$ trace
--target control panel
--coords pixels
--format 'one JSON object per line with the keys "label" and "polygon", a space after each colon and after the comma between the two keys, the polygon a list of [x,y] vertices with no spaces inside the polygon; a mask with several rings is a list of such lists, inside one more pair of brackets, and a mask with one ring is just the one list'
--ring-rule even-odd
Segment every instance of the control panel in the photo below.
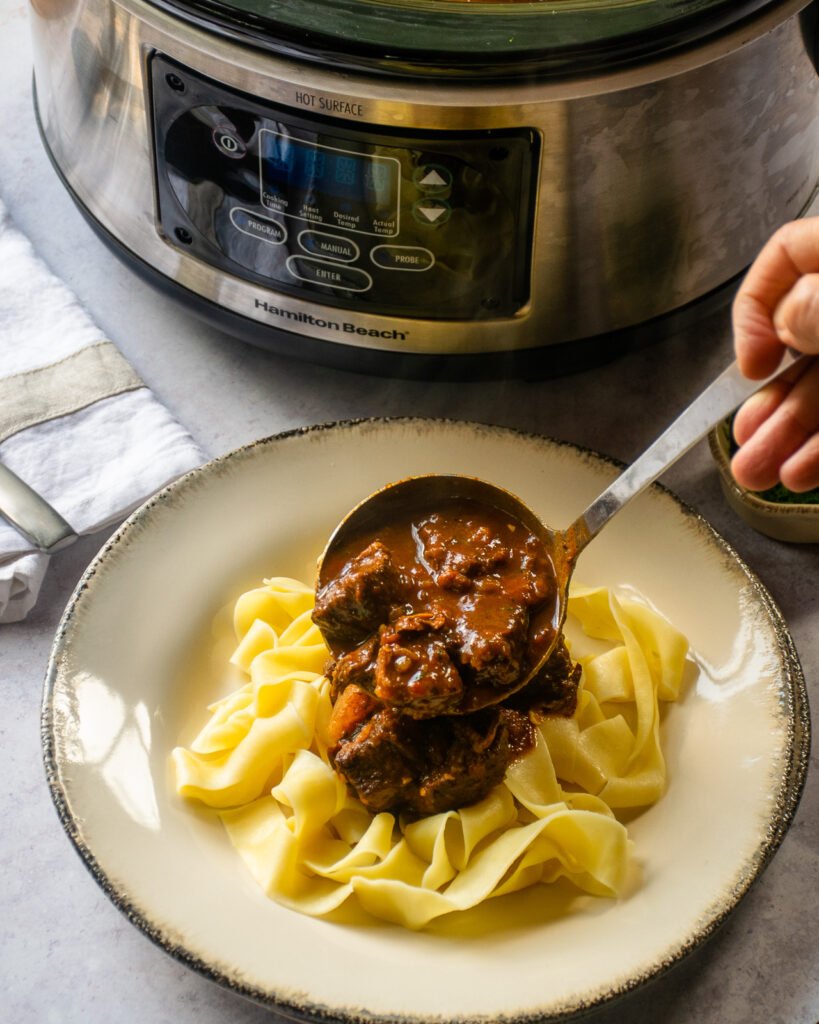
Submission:
{"label": "control panel", "polygon": [[159,225],[168,243],[223,271],[323,305],[394,315],[440,319],[489,319],[514,315],[529,299],[530,259],[538,138],[530,129],[395,134],[392,130],[334,119],[282,107],[235,92],[157,53],[150,58]]}

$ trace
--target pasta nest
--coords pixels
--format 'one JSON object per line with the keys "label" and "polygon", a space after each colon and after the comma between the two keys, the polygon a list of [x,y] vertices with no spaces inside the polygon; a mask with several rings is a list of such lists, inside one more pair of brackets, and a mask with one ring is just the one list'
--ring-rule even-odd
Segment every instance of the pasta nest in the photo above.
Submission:
{"label": "pasta nest", "polygon": [[277,576],[239,597],[232,620],[238,641],[230,661],[246,682],[208,708],[210,718],[192,742],[171,752],[177,793],[216,809],[239,856],[267,895],[295,911],[323,917],[353,899],[369,914],[418,930],[436,919],[526,887],[565,878],[583,892],[602,897],[617,897],[625,886],[632,844],[615,811],[645,807],[659,799],[666,787],[666,767],[660,740],[661,703],[679,699],[688,649],[687,640],[666,619],[634,596],[574,586],[569,601],[569,643],[582,668],[576,713],[570,718],[551,716],[539,723],[534,748],[509,766],[504,781],[477,804],[410,822],[365,809],[331,767],[327,751],[327,727],[332,708],[324,668],[330,655],[312,618],[313,590],[297,580]]}

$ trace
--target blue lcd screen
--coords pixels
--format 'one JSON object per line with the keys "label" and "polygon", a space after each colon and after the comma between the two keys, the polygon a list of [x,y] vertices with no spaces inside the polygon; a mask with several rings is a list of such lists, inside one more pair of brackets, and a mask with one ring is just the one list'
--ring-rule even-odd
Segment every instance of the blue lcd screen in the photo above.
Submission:
{"label": "blue lcd screen", "polygon": [[289,135],[263,130],[261,139],[262,181],[263,188],[274,189],[291,197],[309,195],[319,202],[323,199],[362,203],[383,209],[396,209],[398,196],[398,162],[394,158],[369,156],[329,145],[307,142]]}

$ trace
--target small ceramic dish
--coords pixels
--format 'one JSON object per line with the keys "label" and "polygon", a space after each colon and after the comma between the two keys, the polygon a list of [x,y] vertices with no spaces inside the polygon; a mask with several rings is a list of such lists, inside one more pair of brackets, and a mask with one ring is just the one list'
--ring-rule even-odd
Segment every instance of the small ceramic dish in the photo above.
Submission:
{"label": "small ceramic dish", "polygon": [[778,540],[794,543],[819,543],[819,503],[795,502],[774,502],[744,488],[735,481],[730,469],[730,426],[728,421],[724,421],[711,431],[709,438],[710,449],[719,471],[722,489],[729,505],[750,525],[759,532]]}
{"label": "small ceramic dish", "polygon": [[576,581],[637,591],[689,638],[692,652],[684,698],[665,712],[662,728],[669,787],[659,802],[628,821],[634,845],[633,877],[619,900],[593,898],[560,883],[514,892],[417,933],[380,922],[321,920],[299,915],[268,899],[247,872],[215,816],[182,801],[174,792],[169,752],[198,732],[206,706],[224,692],[227,651],[215,650],[219,612],[262,578],[280,574],[311,581],[327,536],[346,512],[379,486],[408,475],[455,472],[483,477],[516,493],[553,526],[567,525],[618,473],[611,461],[576,447],[505,429],[443,420],[369,420],[295,431],[254,444],[194,471],[149,501],[115,534],[82,578],[59,627],[47,675],[43,707],[44,758],[51,791],[64,828],[103,891],[137,927],[178,960],[221,984],[298,1020],[353,1024],[522,1024],[561,1020],[618,998],[667,970],[712,934],[763,871],[792,822],[805,778],[811,737],[805,681],[789,633],[764,586],[704,520],[658,485],[634,500],[582,554]]}

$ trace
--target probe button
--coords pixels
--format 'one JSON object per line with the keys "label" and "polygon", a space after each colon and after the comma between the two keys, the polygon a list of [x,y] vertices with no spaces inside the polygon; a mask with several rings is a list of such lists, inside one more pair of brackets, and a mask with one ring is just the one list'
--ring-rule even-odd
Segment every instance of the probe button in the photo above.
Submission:
{"label": "probe button", "polygon": [[290,256],[285,263],[291,275],[300,280],[330,288],[356,292],[364,292],[369,290],[373,283],[371,276],[365,271],[336,263],[330,263],[308,256]]}
{"label": "probe button", "polygon": [[426,248],[395,245],[380,245],[373,248],[370,254],[372,262],[377,266],[386,270],[418,272],[430,269],[435,264],[435,258],[432,252]]}
{"label": "probe button", "polygon": [[444,200],[436,198],[425,198],[416,201],[412,207],[412,215],[417,222],[427,225],[437,225],[446,223],[450,218],[452,210],[450,204]]}

